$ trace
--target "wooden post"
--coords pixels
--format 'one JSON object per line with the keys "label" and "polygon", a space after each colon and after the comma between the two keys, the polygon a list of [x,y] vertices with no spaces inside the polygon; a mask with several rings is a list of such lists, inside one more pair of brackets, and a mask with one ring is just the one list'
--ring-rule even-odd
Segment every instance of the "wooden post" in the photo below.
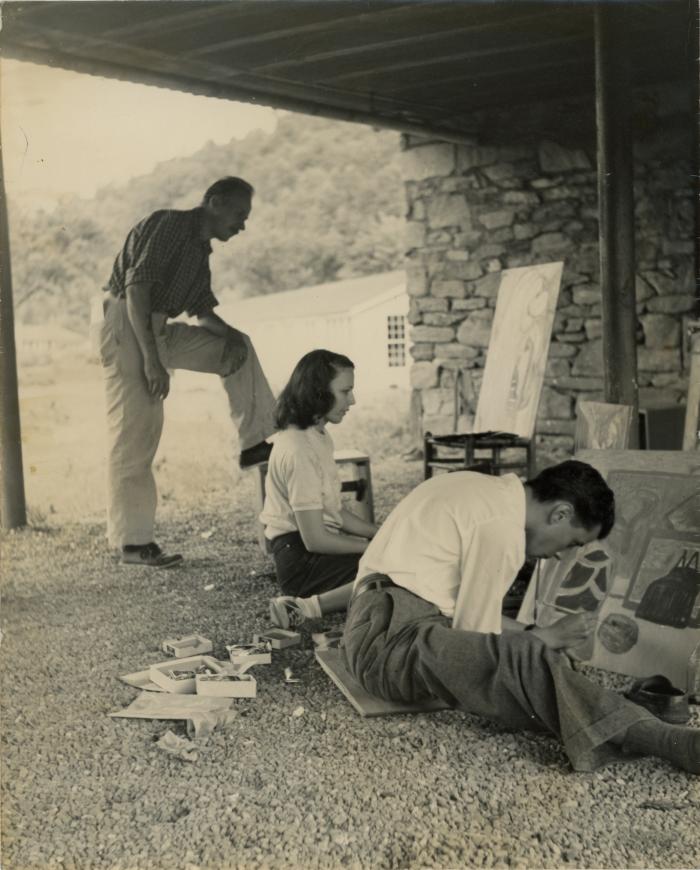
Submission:
{"label": "wooden post", "polygon": [[691,348],[690,355],[690,373],[682,449],[686,451],[700,449],[700,321],[695,321],[688,324]]}
{"label": "wooden post", "polygon": [[[600,271],[602,299],[603,354],[606,402],[632,405],[634,422],[638,417],[636,326],[633,166],[630,113],[632,94],[625,4],[598,4],[595,9],[595,53]],[[638,426],[632,425],[630,447],[638,445]]]}
{"label": "wooden post", "polygon": [[4,530],[26,525],[26,513],[22,457],[15,341],[8,218],[2,159],[2,145],[0,137],[0,376],[1,380],[0,413],[0,438],[2,483],[1,520]]}
{"label": "wooden post", "polygon": [[694,176],[695,205],[694,216],[694,237],[695,241],[694,256],[695,296],[694,315],[700,319],[700,3],[693,3],[691,7],[693,38],[695,46],[695,52],[690,52],[690,80],[693,84],[692,95],[694,111],[694,133],[693,144],[694,164],[693,168]]}

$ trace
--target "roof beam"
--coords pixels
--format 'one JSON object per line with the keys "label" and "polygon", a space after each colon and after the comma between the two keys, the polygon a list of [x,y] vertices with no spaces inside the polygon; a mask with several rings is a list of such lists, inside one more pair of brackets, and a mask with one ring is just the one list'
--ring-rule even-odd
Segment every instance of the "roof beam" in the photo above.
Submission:
{"label": "roof beam", "polygon": [[[461,126],[443,126],[436,120],[421,121],[418,113],[410,120],[393,106],[393,115],[387,114],[392,108],[390,104],[384,106],[382,115],[372,110],[371,104],[358,108],[340,106],[297,96],[286,95],[279,90],[269,93],[226,83],[203,80],[180,74],[142,69],[138,69],[138,81],[143,84],[170,89],[177,89],[205,96],[251,103],[337,120],[396,130],[418,136],[435,137],[459,144],[473,144],[473,133]],[[20,60],[126,81],[134,81],[134,67],[80,57],[46,49],[9,44],[5,46],[5,55]]]}
{"label": "roof beam", "polygon": [[[290,60],[286,60],[254,67],[256,72],[265,72],[292,69],[299,66],[326,60],[334,60],[341,57],[351,57],[373,52],[379,52],[403,46],[410,48],[417,46],[424,47],[437,40],[461,34],[469,34],[477,36],[488,30],[504,29],[503,22],[491,22],[479,25],[471,24],[461,27],[455,27],[433,31],[415,36],[404,36],[376,42],[366,42],[345,48],[331,48],[325,51]],[[545,18],[551,21],[551,12],[538,15],[525,15],[509,19],[508,27]]]}
{"label": "roof beam", "polygon": [[263,42],[265,43],[279,39],[321,32],[339,24],[373,22],[380,18],[386,20],[405,14],[408,8],[414,8],[418,6],[430,7],[430,4],[414,3],[400,3],[389,8],[340,17],[329,21],[315,22],[308,24],[274,30],[267,30],[261,33],[244,36],[240,36],[210,44],[205,47],[188,52],[187,57],[199,57],[225,50],[248,46]]}
{"label": "roof beam", "polygon": [[[160,14],[152,19],[144,21],[135,21],[131,24],[103,31],[103,36],[109,40],[122,40],[132,36],[137,37],[149,35],[155,33],[159,35],[169,34],[192,27],[202,21],[214,20],[220,17],[230,17],[233,8],[230,2],[220,2],[214,4],[200,1],[196,4],[197,8],[190,8],[186,11],[180,12],[173,11],[182,4],[172,2],[165,4],[161,2],[155,4],[159,10]],[[65,5],[71,5],[74,1]]]}
{"label": "roof beam", "polygon": [[[430,92],[436,84],[444,85],[463,82],[465,86],[479,87],[482,91],[493,90],[491,82],[511,75],[522,74],[526,75],[546,71],[552,68],[565,70],[570,67],[583,66],[590,64],[591,84],[593,80],[593,58],[584,58],[586,63],[582,63],[582,53],[570,54],[566,59],[556,58],[548,60],[534,60],[530,63],[521,65],[513,64],[484,72],[470,78],[468,72],[459,77],[453,76],[442,79],[435,79],[431,76],[428,81],[419,86],[414,82],[404,84],[392,81],[391,86],[392,93],[410,91],[414,95],[406,98],[410,101],[421,102],[421,98],[417,95]],[[433,101],[439,105],[442,101],[439,96]],[[529,84],[521,79],[514,87],[518,84]],[[483,83],[486,88],[481,88]]]}
{"label": "roof beam", "polygon": [[[141,82],[162,87],[179,88],[211,96],[264,104],[306,113],[315,106],[314,114],[323,114],[322,107],[329,104],[334,110],[366,113],[374,119],[363,123],[381,123],[380,113],[411,123],[433,117],[436,113],[430,103],[419,105],[374,94],[357,94],[343,90],[267,77],[258,77],[244,70],[227,68],[221,65],[194,61],[184,64],[181,57],[131,46],[127,50],[100,37],[90,37],[57,30],[25,37],[19,28],[14,42],[10,41],[4,46],[5,55],[92,74],[133,81],[135,69]],[[448,124],[445,129],[455,129]]]}
{"label": "roof beam", "polygon": [[[494,57],[500,58],[506,55],[529,50],[533,50],[574,43],[582,41],[582,35],[574,34],[564,38],[558,37],[540,39],[505,47],[495,47],[487,49],[475,50],[471,49],[454,53],[437,58],[433,56],[377,66],[342,74],[323,77],[326,82],[346,82],[378,75],[385,75],[392,72],[400,72],[420,69],[431,66],[437,68],[455,61]],[[499,74],[501,68],[499,64],[499,70],[494,73]]]}

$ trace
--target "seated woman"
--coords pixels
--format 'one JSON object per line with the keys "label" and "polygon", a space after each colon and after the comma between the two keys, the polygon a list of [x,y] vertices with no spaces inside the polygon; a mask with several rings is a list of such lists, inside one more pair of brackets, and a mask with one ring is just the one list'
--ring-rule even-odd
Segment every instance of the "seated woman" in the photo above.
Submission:
{"label": "seated woman", "polygon": [[340,423],[354,402],[354,365],[346,356],[320,349],[307,353],[298,363],[277,401],[275,421],[279,431],[275,436],[265,484],[265,502],[260,518],[272,551],[278,580],[285,595],[270,600],[271,621],[280,628],[294,627],[307,618],[319,617],[325,613],[346,609],[360,558],[378,528],[343,508],[341,500],[341,483],[334,458],[333,442],[326,428],[327,423]]}

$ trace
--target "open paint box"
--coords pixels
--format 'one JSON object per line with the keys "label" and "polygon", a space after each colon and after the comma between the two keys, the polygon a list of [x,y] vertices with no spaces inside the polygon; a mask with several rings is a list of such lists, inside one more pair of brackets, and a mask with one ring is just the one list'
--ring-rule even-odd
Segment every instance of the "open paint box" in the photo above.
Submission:
{"label": "open paint box", "polygon": [[163,651],[167,654],[178,658],[199,655],[203,655],[213,650],[213,643],[208,639],[199,635],[192,635],[177,639],[166,639],[162,644]]}
{"label": "open paint box", "polygon": [[262,643],[226,645],[226,648],[229,653],[230,661],[238,670],[241,673],[254,665],[263,664],[270,664],[272,660],[271,649],[273,648],[269,642],[260,642]]}
{"label": "open paint box", "polygon": [[227,672],[215,674],[196,674],[196,693],[199,695],[238,698],[255,698],[257,693],[257,684],[255,678],[246,674],[232,674]]}
{"label": "open paint box", "polygon": [[301,641],[301,635],[295,632],[278,628],[271,628],[262,633],[254,634],[254,643],[263,643],[268,642],[273,649],[282,649],[293,646],[299,645]]}
{"label": "open paint box", "polygon": [[179,694],[194,694],[196,690],[196,675],[219,674],[223,672],[222,666],[213,658],[200,655],[158,663],[150,666],[149,671],[149,676],[152,681],[166,691]]}

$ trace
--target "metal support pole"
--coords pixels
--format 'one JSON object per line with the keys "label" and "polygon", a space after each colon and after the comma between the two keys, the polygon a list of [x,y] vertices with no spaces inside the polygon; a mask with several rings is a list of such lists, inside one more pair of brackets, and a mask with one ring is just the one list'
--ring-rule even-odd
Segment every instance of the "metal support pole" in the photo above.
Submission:
{"label": "metal support pole", "polygon": [[692,3],[689,13],[692,17],[693,51],[689,52],[690,60],[690,80],[693,84],[692,94],[694,118],[693,161],[695,202],[694,219],[695,238],[694,257],[695,293],[694,312],[695,316],[700,318],[700,3]]}
{"label": "metal support pole", "polygon": [[13,301],[8,219],[2,160],[2,144],[0,135],[0,376],[1,380],[0,411],[0,434],[2,485],[1,520],[4,530],[26,525],[26,511],[23,473],[16,356],[14,329]]}
{"label": "metal support pole", "polygon": [[[633,406],[633,422],[638,419],[636,324],[633,168],[632,140],[630,114],[632,94],[625,4],[597,4],[595,11],[595,57],[599,222],[600,275],[602,294],[603,353],[606,402]],[[638,427],[633,424],[630,447],[638,445]]]}

